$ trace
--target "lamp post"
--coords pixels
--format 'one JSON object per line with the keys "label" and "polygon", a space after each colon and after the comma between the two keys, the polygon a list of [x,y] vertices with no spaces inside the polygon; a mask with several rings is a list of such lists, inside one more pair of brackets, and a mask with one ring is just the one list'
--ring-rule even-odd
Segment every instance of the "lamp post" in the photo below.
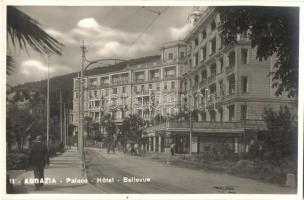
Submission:
{"label": "lamp post", "polygon": [[[94,61],[89,61],[86,59],[86,55],[87,49],[85,45],[84,46],[84,41],[82,41],[81,49],[82,55],[82,61],[81,66],[80,77],[79,84],[80,82],[79,93],[79,129],[78,145],[78,149],[81,156],[82,168],[82,173],[84,173],[84,130],[83,126],[84,114],[84,90],[83,86],[84,82],[84,72],[91,66],[96,63],[103,61],[115,61],[115,64],[117,64],[117,61],[125,61],[123,60],[114,58],[113,60],[112,58],[106,59],[101,59]],[[86,64],[85,66],[85,62],[88,62],[87,66]]]}

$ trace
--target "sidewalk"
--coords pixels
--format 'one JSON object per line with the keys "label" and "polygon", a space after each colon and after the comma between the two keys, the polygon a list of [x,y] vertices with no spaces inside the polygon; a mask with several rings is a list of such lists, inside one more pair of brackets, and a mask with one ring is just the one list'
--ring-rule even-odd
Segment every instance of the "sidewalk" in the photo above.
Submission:
{"label": "sidewalk", "polygon": [[38,191],[35,190],[35,187],[33,183],[28,184],[30,180],[34,179],[33,171],[27,171],[15,178],[15,182],[14,187],[17,193],[75,193],[104,193],[90,184],[85,182],[90,180],[87,180],[86,173],[81,171],[81,160],[76,148],[74,147],[62,154],[57,156],[50,159],[50,167],[46,168],[44,173],[45,177],[45,180],[48,179],[44,186]]}

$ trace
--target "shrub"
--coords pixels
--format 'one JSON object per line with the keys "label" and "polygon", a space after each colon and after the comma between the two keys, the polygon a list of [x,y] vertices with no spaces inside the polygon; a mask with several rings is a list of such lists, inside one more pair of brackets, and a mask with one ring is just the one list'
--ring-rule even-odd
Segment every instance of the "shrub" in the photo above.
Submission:
{"label": "shrub", "polygon": [[11,153],[7,154],[7,169],[10,170],[18,170],[27,169],[29,166],[29,158],[28,154],[22,153]]}

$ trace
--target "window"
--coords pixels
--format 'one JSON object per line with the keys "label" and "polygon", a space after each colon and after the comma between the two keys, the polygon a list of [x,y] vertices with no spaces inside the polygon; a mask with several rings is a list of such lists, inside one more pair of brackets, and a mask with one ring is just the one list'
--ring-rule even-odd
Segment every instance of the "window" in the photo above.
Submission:
{"label": "window", "polygon": [[167,82],[164,82],[164,90],[167,90]]}
{"label": "window", "polygon": [[175,89],[175,81],[172,81],[171,84],[171,89]]}
{"label": "window", "polygon": [[223,59],[224,58],[220,58],[219,61],[219,73],[222,73],[223,71],[224,66]]}
{"label": "window", "polygon": [[113,88],[113,94],[117,94],[117,88]]}
{"label": "window", "polygon": [[248,64],[248,49],[241,49],[241,52],[242,64]]}
{"label": "window", "polygon": [[241,77],[241,88],[243,93],[249,92],[248,91],[248,78],[246,77]]}
{"label": "window", "polygon": [[202,33],[202,38],[205,39],[206,39],[207,35],[206,31],[205,29]]}
{"label": "window", "polygon": [[219,108],[220,122],[224,121],[223,120],[223,111],[222,107]]}
{"label": "window", "polygon": [[220,96],[224,96],[224,89],[223,80],[220,80],[219,83]]}
{"label": "window", "polygon": [[123,87],[122,88],[122,93],[125,93],[126,90],[125,89],[127,88]]}
{"label": "window", "polygon": [[219,49],[222,49],[224,45],[224,39],[222,34],[220,34],[219,38],[220,36],[220,44]]}
{"label": "window", "polygon": [[213,63],[210,67],[210,69],[211,77],[215,77],[216,75],[216,63]]}
{"label": "window", "polygon": [[198,39],[197,37],[194,41],[195,48],[196,47],[197,47],[199,43]]}
{"label": "window", "polygon": [[184,58],[185,57],[185,53],[182,51],[180,55],[181,58]]}
{"label": "window", "polygon": [[215,110],[211,110],[210,113],[210,121],[214,122],[215,120],[216,122],[216,114]]}
{"label": "window", "polygon": [[145,88],[144,85],[141,85],[141,91],[144,91]]}
{"label": "window", "polygon": [[214,19],[211,23],[211,31],[214,31],[216,27],[216,23]]}
{"label": "window", "polygon": [[160,83],[157,83],[157,88],[155,89],[160,90]]}
{"label": "window", "polygon": [[202,121],[206,121],[206,112],[202,112]]}
{"label": "window", "polygon": [[173,53],[169,53],[168,55],[168,59],[171,60],[173,59]]}
{"label": "window", "polygon": [[213,38],[211,41],[211,55],[215,53],[216,51],[216,38]]}
{"label": "window", "polygon": [[152,84],[149,84],[149,89],[152,89]]}
{"label": "window", "polygon": [[229,67],[234,67],[235,65],[235,52],[233,51],[232,50],[229,54],[228,59],[229,57]]}
{"label": "window", "polygon": [[229,95],[231,95],[235,93],[235,77],[234,76],[230,76],[228,79],[229,87]]}
{"label": "window", "polygon": [[198,54],[197,52],[194,56],[194,66],[197,66],[198,64]]}
{"label": "window", "polygon": [[247,119],[247,105],[245,104],[243,105],[241,105],[241,120]]}
{"label": "window", "polygon": [[228,108],[229,112],[229,121],[234,121],[234,117],[235,113],[234,109],[234,105],[230,105]]}
{"label": "window", "polygon": [[194,86],[198,86],[199,80],[199,75],[197,75],[199,74],[195,75],[194,80]]}
{"label": "window", "polygon": [[137,92],[137,86],[135,84],[134,88],[134,92]]}
{"label": "window", "polygon": [[207,78],[207,72],[208,71],[204,70],[201,72],[201,76],[202,80],[206,80]]}
{"label": "window", "polygon": [[201,59],[202,61],[206,60],[206,47],[205,45],[202,49],[201,47]]}

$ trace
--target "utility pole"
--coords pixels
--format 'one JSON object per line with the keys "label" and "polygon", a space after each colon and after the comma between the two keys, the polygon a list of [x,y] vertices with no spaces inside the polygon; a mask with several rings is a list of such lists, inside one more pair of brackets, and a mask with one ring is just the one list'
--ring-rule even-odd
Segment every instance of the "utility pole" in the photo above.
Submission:
{"label": "utility pole", "polygon": [[63,127],[62,112],[62,96],[61,87],[60,89],[60,141],[62,144],[63,140]]}
{"label": "utility pole", "polygon": [[189,145],[189,154],[192,155],[192,103],[191,96],[189,96],[190,106],[189,105],[190,109],[189,108],[190,112],[190,118],[189,116],[190,120],[190,125],[189,140],[190,144]]}
{"label": "utility pole", "polygon": [[50,102],[49,95],[50,84],[49,79],[49,58],[50,56],[48,52],[47,54],[47,70],[48,68],[47,73],[47,126],[46,141],[47,149],[49,146],[49,127],[50,113],[49,100]]}
{"label": "utility pole", "polygon": [[78,80],[77,78],[78,82],[78,128],[77,139],[78,143],[77,141],[77,147],[79,153],[80,151],[80,129],[81,111],[80,96],[80,88],[81,86],[80,73],[78,73]]}
{"label": "utility pole", "polygon": [[84,172],[84,133],[83,129],[84,111],[84,95],[83,86],[84,82],[83,78],[84,74],[83,76],[84,71],[85,59],[86,48],[83,40],[83,43],[81,47],[80,47],[82,51],[82,61],[80,79],[80,119],[79,128],[80,140],[79,142],[81,159],[82,163],[82,172]]}
{"label": "utility pole", "polygon": [[64,148],[66,148],[66,112],[65,103],[63,103],[63,134],[64,132],[63,136]]}

